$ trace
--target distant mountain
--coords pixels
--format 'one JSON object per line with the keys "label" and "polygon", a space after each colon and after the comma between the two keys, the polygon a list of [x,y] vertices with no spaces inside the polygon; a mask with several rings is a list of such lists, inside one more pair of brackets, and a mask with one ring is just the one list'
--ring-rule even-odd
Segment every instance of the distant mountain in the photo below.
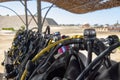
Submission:
{"label": "distant mountain", "polygon": [[47,21],[49,25],[58,25],[55,20],[54,20],[51,18],[46,18]]}
{"label": "distant mountain", "polygon": [[[18,29],[25,24],[20,20],[21,19],[17,16],[0,16],[0,28],[14,27],[12,28],[17,29]],[[45,27],[49,25],[50,26],[54,26],[52,25],[57,26],[58,25],[56,21],[51,18],[46,18],[44,25]],[[37,27],[37,26],[33,19],[32,19],[31,23],[29,25],[29,29],[34,28],[32,27]],[[25,23],[25,16],[23,15],[19,16],[22,18]],[[30,16],[28,16],[28,21],[30,21],[32,17]],[[37,20],[36,16],[35,19]]]}

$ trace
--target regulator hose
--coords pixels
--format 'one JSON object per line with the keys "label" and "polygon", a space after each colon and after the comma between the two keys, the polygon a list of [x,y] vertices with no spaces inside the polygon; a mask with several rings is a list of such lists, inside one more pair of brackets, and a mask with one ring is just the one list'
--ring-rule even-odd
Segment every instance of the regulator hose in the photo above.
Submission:
{"label": "regulator hose", "polygon": [[102,52],[98,57],[93,60],[93,62],[88,65],[83,71],[77,78],[76,80],[84,80],[84,76],[86,76],[89,71],[102,59],[107,55],[109,55],[111,51],[120,46],[120,42],[118,42],[114,44],[109,47]]}
{"label": "regulator hose", "polygon": [[[51,44],[45,48],[40,51],[32,60],[33,63],[41,57],[44,53],[48,51],[52,48],[60,43],[65,42],[63,41],[68,40],[76,38],[83,38],[83,36],[79,36],[78,35],[74,36],[71,38],[62,39],[58,41],[54,42],[56,43]],[[25,80],[25,78],[27,74],[27,69],[25,69],[21,77],[21,80]]]}
{"label": "regulator hose", "polygon": [[[72,40],[67,40],[63,42],[59,45],[57,45],[55,49],[51,52],[50,53],[48,57],[45,61],[45,64],[41,65],[40,63],[36,69],[35,71],[34,69],[34,71],[30,77],[29,80],[32,78],[32,77],[36,72],[39,68],[44,68],[42,67],[46,66],[49,61],[54,55],[55,54],[57,53],[58,49],[62,47],[62,46],[66,46],[70,44],[82,44],[82,42],[83,44],[82,39],[70,39]],[[80,62],[82,61],[77,60]]]}

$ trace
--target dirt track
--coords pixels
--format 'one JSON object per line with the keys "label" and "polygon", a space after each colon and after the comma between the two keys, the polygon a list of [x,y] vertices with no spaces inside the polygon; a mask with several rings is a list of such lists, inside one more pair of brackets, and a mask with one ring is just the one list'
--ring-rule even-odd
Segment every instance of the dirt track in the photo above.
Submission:
{"label": "dirt track", "polygon": [[[12,40],[14,36],[15,35],[1,35],[0,33],[0,64],[4,59],[4,51],[7,51],[11,46]],[[52,27],[52,32],[59,31],[63,34],[72,35],[78,34],[79,35],[83,33],[79,32],[79,29],[78,31],[79,28],[71,28],[73,29],[69,28],[64,28],[66,29],[61,28],[59,29],[54,27],[53,29]],[[103,38],[109,36],[107,35],[115,34],[119,36],[120,39],[120,32],[118,33],[113,32],[105,33],[107,32],[103,33],[97,33],[97,37],[102,37]],[[118,61],[120,61],[120,50],[117,50],[115,54],[112,54],[112,59]],[[0,73],[3,73],[4,72],[4,68],[0,65]]]}

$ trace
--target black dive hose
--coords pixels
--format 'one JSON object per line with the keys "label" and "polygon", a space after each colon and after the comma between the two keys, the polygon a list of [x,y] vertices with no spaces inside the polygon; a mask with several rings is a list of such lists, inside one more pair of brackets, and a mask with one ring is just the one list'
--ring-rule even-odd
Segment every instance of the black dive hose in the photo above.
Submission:
{"label": "black dive hose", "polygon": [[[88,65],[92,62],[91,58],[92,60],[92,52],[94,52],[97,56],[103,51],[107,48],[103,43],[102,41],[96,38],[92,44],[91,45],[91,41],[87,41],[87,48],[86,46],[88,53],[87,65]],[[93,80],[98,72],[97,72],[101,66],[103,62],[107,62],[103,64],[107,67],[106,68],[110,67],[109,63],[110,65],[111,63],[107,55],[106,57],[103,58],[105,59],[103,59],[95,65],[93,69],[88,72],[89,73],[90,73],[87,78],[88,80],[90,80],[88,79]]]}
{"label": "black dive hose", "polygon": [[[34,43],[36,43],[36,41],[37,41],[41,42],[35,45],[36,47],[36,48],[32,50],[32,51],[27,53],[26,56],[28,56],[24,58],[22,63],[20,65],[20,69],[19,76],[21,76],[25,68],[25,66],[28,60],[30,60],[32,58],[38,53],[39,49],[37,48],[40,48],[40,45],[43,46],[43,45],[39,44],[43,41],[42,40],[41,35],[40,37],[36,39]],[[37,51],[36,52],[36,50],[37,50]],[[18,80],[18,77],[17,78]]]}
{"label": "black dive hose", "polygon": [[55,49],[53,47],[52,49],[49,53],[51,54],[48,54],[48,58],[46,60],[42,61],[42,64],[41,62],[33,72],[29,78],[28,80],[30,80],[32,78],[39,68],[44,67],[46,65],[47,65],[48,62],[52,56],[52,54],[53,56],[55,52],[53,52],[54,49],[54,51],[59,48],[60,44],[59,46],[56,46]]}
{"label": "black dive hose", "polygon": [[[54,62],[49,66],[49,68],[46,69],[47,70],[42,73],[41,74],[39,73],[40,75],[39,75],[40,77],[38,78],[39,80],[49,80],[49,78],[52,78],[50,77],[51,73],[53,73],[54,71],[58,71],[61,67],[66,69],[67,68],[68,69],[67,72],[69,69],[68,69],[68,64],[69,64],[71,57],[74,56],[78,62],[78,64],[80,64],[80,65],[78,65],[80,67],[79,70],[80,72],[79,73],[81,73],[82,70],[84,70],[85,67],[81,65],[83,65],[83,62],[81,60],[79,56],[78,53],[75,52],[73,52],[73,50],[70,49],[69,51],[69,54],[66,53],[66,54],[61,55],[60,58],[57,58],[54,63]],[[62,75],[61,78],[65,76],[65,73],[67,77],[68,75],[72,75],[69,73],[66,74],[65,72],[66,72],[65,70],[62,72],[63,74],[61,74]],[[37,79],[34,77],[28,79],[28,80],[31,80],[33,78],[35,80]],[[57,73],[56,75],[58,76],[61,76]],[[73,70],[73,68],[71,70]],[[54,74],[51,74],[54,75]],[[79,74],[76,77],[78,76]],[[67,74],[69,74],[67,75]],[[38,71],[39,71],[39,70]],[[41,75],[42,75],[42,76]],[[55,77],[55,76],[54,76]],[[51,79],[50,80],[51,80]]]}
{"label": "black dive hose", "polygon": [[[86,67],[84,65],[78,54],[78,53],[76,53],[77,52],[72,49],[72,50],[70,50],[69,55],[66,55],[67,57],[65,58],[66,60],[65,62],[66,64],[64,64],[66,66],[66,68],[68,68],[69,63],[72,56],[74,56],[78,62],[78,64],[81,64],[79,66],[80,67],[80,72],[79,73],[81,73],[84,69]],[[58,68],[59,67],[62,66],[62,64],[61,65],[56,65],[56,62],[52,63],[50,67],[43,73],[43,77],[45,80],[47,80],[47,76],[49,78],[48,75],[57,68],[56,67]],[[70,73],[67,74],[72,75]],[[65,75],[63,74],[65,78]],[[60,58],[58,58],[59,60]],[[59,64],[58,62],[57,64]],[[46,73],[45,75],[44,73]],[[66,75],[67,77],[68,75]],[[63,62],[64,63],[64,62]],[[55,68],[54,67],[55,67]],[[73,69],[73,68],[72,68]],[[66,71],[65,71],[66,72]],[[79,74],[78,74],[79,75]],[[76,76],[77,77],[77,76]],[[74,79],[73,80],[74,80]]]}
{"label": "black dive hose", "polygon": [[[45,34],[47,34],[45,33],[50,34],[50,26],[47,26],[47,27],[44,33]],[[49,33],[47,33],[47,32],[48,32]]]}
{"label": "black dive hose", "polygon": [[39,65],[38,66],[34,71],[29,78],[29,80],[33,77],[36,72],[40,67],[44,67],[48,62],[51,58],[52,56],[53,58],[53,55],[57,52],[60,47],[65,46],[71,44],[83,44],[82,39],[70,39],[72,40],[67,40],[61,43],[60,45],[56,46],[56,47],[50,54],[47,59],[47,61],[46,59],[44,65],[41,66],[41,64]]}
{"label": "black dive hose", "polygon": [[[56,46],[56,47],[50,54],[47,59],[45,63],[46,63],[52,58],[50,57],[54,57],[53,56],[58,50],[60,48],[63,46],[65,46],[71,44],[78,44],[83,42],[79,39],[70,39],[72,40],[67,40],[60,44],[61,45]],[[44,66],[44,65],[43,64],[43,66]]]}
{"label": "black dive hose", "polygon": [[114,44],[109,47],[102,52],[98,57],[93,60],[93,62],[88,65],[84,70],[77,78],[76,80],[84,80],[84,76],[86,76],[89,71],[102,59],[107,55],[109,55],[111,51],[120,46],[120,42],[118,42]]}
{"label": "black dive hose", "polygon": [[[103,43],[101,40],[97,39],[94,41],[94,45],[92,51],[93,49],[93,51],[97,56],[107,48]],[[109,58],[109,55],[108,55],[104,57],[104,64],[106,68],[108,68],[112,66],[111,62]]]}
{"label": "black dive hose", "polygon": [[[38,66],[34,71],[29,78],[30,80],[32,78],[39,68],[44,68],[52,57],[53,57],[54,54],[58,52],[57,51],[60,47],[65,46],[71,44],[79,44],[77,43],[81,44],[79,43],[83,44],[82,39],[81,40],[77,39],[71,39],[73,40],[69,40],[65,41],[57,46],[56,47],[56,48],[51,51],[53,52],[48,52],[51,54],[49,54],[47,59],[45,60],[44,64],[39,64]],[[99,53],[97,52],[97,54],[101,54]],[[43,69],[42,72],[44,72]],[[102,49],[101,51],[103,51]],[[99,40],[99,42],[100,42],[100,41]],[[100,46],[100,45],[99,44],[99,46]],[[103,46],[102,45],[102,47],[103,47]]]}
{"label": "black dive hose", "polygon": [[92,46],[92,42],[91,41],[87,41],[87,45],[88,57],[86,66],[90,64],[92,61],[92,48],[93,50]]}

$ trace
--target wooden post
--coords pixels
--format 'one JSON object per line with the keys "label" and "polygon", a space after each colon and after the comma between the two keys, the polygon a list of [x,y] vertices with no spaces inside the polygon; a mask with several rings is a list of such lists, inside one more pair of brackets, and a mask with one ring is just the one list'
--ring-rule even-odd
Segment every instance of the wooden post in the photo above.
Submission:
{"label": "wooden post", "polygon": [[26,26],[27,31],[28,29],[28,18],[27,7],[27,0],[24,0],[25,6],[25,14]]}
{"label": "wooden post", "polygon": [[42,25],[41,27],[42,22],[41,11],[41,0],[37,0],[37,12],[38,24],[38,29],[41,34],[42,32]]}

